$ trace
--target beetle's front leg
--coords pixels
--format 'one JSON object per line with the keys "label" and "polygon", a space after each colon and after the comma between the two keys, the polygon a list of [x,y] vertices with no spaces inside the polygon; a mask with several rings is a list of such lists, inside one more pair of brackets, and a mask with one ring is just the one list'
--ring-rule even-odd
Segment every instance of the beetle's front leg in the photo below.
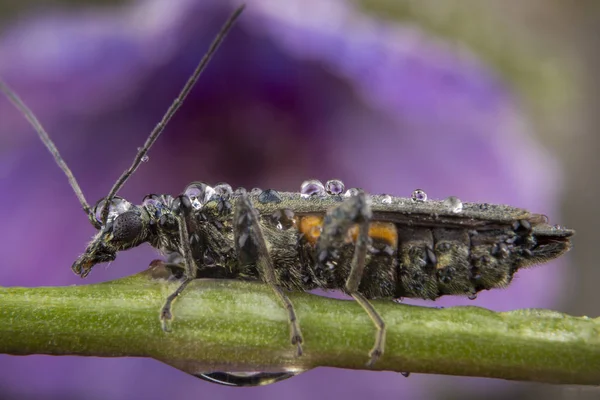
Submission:
{"label": "beetle's front leg", "polygon": [[297,354],[299,357],[302,353],[302,336],[293,305],[290,300],[283,291],[277,284],[274,265],[265,240],[259,221],[259,216],[250,199],[246,193],[237,198],[235,205],[234,222],[234,236],[236,249],[240,265],[256,264],[259,273],[264,282],[268,284],[272,289],[281,303],[287,311],[290,328],[290,337],[291,343],[297,346]]}
{"label": "beetle's front leg", "polygon": [[191,216],[192,206],[189,198],[185,195],[181,195],[175,201],[177,202],[174,208],[177,214],[177,219],[179,227],[180,253],[184,259],[184,270],[183,279],[179,287],[172,293],[168,296],[161,310],[160,317],[162,328],[165,332],[170,331],[169,323],[173,317],[171,311],[173,301],[184,291],[188,284],[196,278],[198,268],[192,254],[188,229],[188,223]]}

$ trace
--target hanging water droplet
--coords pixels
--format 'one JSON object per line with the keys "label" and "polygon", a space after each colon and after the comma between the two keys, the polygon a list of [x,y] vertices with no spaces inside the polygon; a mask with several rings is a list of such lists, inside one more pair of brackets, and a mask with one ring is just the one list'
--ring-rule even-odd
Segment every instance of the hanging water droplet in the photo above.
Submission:
{"label": "hanging water droplet", "polygon": [[300,191],[301,197],[306,198],[313,196],[324,196],[326,193],[325,188],[322,183],[318,180],[307,180],[302,183]]}
{"label": "hanging water droplet", "polygon": [[385,204],[391,204],[392,202],[392,196],[388,195],[383,195],[381,198],[381,202]]}
{"label": "hanging water droplet", "polygon": [[340,180],[331,180],[327,181],[325,186],[327,193],[331,194],[332,195],[339,195],[343,193],[345,189],[345,187],[344,183]]}
{"label": "hanging water droplet", "polygon": [[360,194],[360,189],[356,188],[350,188],[344,193],[344,197],[349,197],[356,196],[359,192]]}
{"label": "hanging water droplet", "polygon": [[188,185],[184,191],[184,193],[190,200],[193,208],[197,210],[203,207],[215,194],[215,189],[202,182],[194,182]]}
{"label": "hanging water droplet", "polygon": [[409,372],[400,372],[400,374],[406,378],[408,378],[409,377],[411,373]]}
{"label": "hanging water droplet", "polygon": [[413,191],[411,195],[411,199],[414,201],[420,202],[424,202],[427,201],[427,196],[426,192],[421,189],[417,189]]}
{"label": "hanging water droplet", "polygon": [[451,212],[455,213],[459,213],[461,212],[463,208],[463,204],[461,200],[454,196],[450,196],[443,200],[443,204],[450,209]]}
{"label": "hanging water droplet", "polygon": [[477,293],[475,292],[476,293],[471,293],[468,295],[468,299],[471,300],[475,300],[477,297]]}

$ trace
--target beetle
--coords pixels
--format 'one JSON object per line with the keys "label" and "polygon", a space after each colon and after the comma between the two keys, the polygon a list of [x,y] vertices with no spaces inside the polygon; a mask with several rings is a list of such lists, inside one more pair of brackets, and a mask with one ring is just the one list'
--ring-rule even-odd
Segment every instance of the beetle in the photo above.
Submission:
{"label": "beetle", "polygon": [[[268,284],[288,314],[290,341],[298,356],[302,355],[303,337],[293,304],[287,296],[287,291],[305,291],[317,288],[342,290],[359,303],[372,320],[376,331],[374,344],[368,356],[367,366],[375,364],[385,351],[385,322],[371,303],[371,299],[420,298],[433,300],[443,295],[465,295],[473,298],[482,290],[506,287],[519,269],[556,258],[570,249],[573,230],[550,225],[545,216],[510,206],[463,202],[452,196],[440,201],[428,200],[425,192],[417,188],[408,198],[370,194],[355,188],[347,189],[341,180],[331,179],[324,184],[314,178],[303,182],[297,192],[282,192],[272,189],[235,190],[225,182],[212,186],[203,182],[193,182],[184,189],[181,195],[153,194],[146,196],[138,206],[116,195],[146,157],[149,150],[184,100],[243,10],[243,5],[230,16],[178,96],[137,153],[132,164],[115,183],[106,197],[90,207],[74,177],[51,140],[33,113],[9,87],[0,81],[0,90],[23,112],[66,175],[91,223],[98,231],[83,253],[73,264],[72,270],[82,277],[87,276],[96,264],[113,261],[119,252],[147,242],[168,257],[167,265],[181,284],[167,298],[160,312],[163,329],[169,332],[173,302],[192,280],[202,278],[258,280]],[[196,371],[172,363],[178,368],[212,382],[237,386],[263,385],[294,376],[297,371],[261,372],[254,374]]]}

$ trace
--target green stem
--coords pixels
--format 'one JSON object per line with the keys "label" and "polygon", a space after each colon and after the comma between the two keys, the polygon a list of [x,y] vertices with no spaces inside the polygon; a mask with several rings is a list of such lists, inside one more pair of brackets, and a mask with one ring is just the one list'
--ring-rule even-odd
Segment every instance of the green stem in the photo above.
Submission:
{"label": "green stem", "polygon": [[[261,284],[233,281],[201,280],[193,282],[173,306],[174,318],[170,334],[162,331],[158,316],[164,299],[177,285],[158,278],[156,268],[134,276],[106,283],[82,286],[28,288],[0,288],[0,353],[19,355],[40,354],[115,357],[147,357],[181,363],[192,360],[200,364],[202,370],[252,371],[290,368],[309,369],[319,366],[364,369],[374,338],[374,327],[366,313],[355,302],[330,299],[303,293],[291,293],[290,297],[296,308],[304,337],[304,356],[295,357],[295,347],[290,344],[286,314],[268,287]],[[375,364],[374,369],[471,376],[570,384],[600,384],[600,319],[580,318],[545,310],[521,310],[499,313],[475,307],[430,308],[396,304],[386,301],[374,301],[374,305],[383,316],[388,328],[385,356]]]}

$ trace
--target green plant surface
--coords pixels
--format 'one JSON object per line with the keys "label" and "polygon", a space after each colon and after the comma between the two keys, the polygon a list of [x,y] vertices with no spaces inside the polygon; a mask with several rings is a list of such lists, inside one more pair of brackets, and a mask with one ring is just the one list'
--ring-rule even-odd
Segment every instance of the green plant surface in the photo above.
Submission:
{"label": "green plant surface", "polygon": [[[159,321],[159,311],[167,295],[177,287],[177,283],[160,278],[164,272],[151,268],[143,273],[111,282],[80,286],[24,288],[16,287],[0,288],[0,353],[19,355],[39,354],[114,357],[146,357],[173,362],[195,361],[206,371],[224,370],[229,371],[277,370],[291,368],[303,370],[323,366],[367,370],[368,353],[373,344],[375,329],[369,318],[359,305],[352,301],[330,299],[305,293],[291,293],[290,297],[296,308],[304,337],[304,356],[295,357],[295,346],[290,345],[287,315],[268,286],[259,283],[216,280],[196,280],[174,304],[171,332],[164,332]],[[372,369],[484,377],[567,384],[600,385],[600,319],[570,316],[552,311],[533,309],[499,313],[476,307],[456,307],[441,309],[397,304],[390,301],[374,301],[374,305],[386,321],[388,330],[385,354]]]}

